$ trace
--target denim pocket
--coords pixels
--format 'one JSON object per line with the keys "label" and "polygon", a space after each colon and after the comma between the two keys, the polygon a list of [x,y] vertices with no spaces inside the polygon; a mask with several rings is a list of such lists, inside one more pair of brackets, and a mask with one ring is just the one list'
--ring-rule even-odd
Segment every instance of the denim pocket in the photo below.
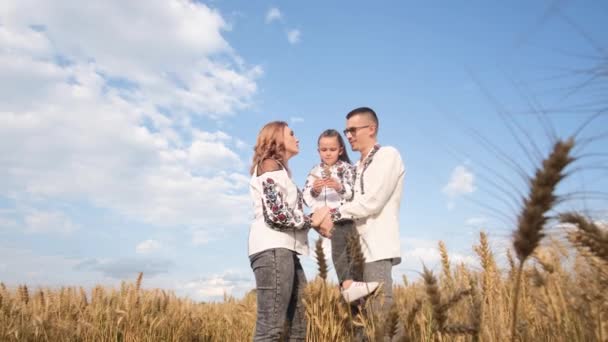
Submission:
{"label": "denim pocket", "polygon": [[250,257],[251,266],[255,277],[257,290],[267,290],[276,288],[276,259],[275,250],[268,250],[255,254]]}

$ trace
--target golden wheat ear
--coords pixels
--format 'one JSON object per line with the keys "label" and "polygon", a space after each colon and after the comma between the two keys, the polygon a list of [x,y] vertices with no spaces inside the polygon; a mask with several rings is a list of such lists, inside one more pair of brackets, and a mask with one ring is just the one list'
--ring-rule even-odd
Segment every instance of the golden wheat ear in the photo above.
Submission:
{"label": "golden wheat ear", "polygon": [[422,276],[424,281],[426,292],[431,305],[432,311],[432,316],[433,320],[432,329],[437,333],[441,332],[446,324],[447,318],[447,313],[441,302],[441,294],[437,279],[431,270],[429,270],[423,263],[423,272]]}
{"label": "golden wheat ear", "polygon": [[316,241],[315,248],[315,253],[317,265],[318,265],[319,277],[325,281],[327,280],[328,270],[328,266],[325,254],[323,248],[322,243],[323,245],[323,240],[320,236]]}
{"label": "golden wheat ear", "polygon": [[442,240],[438,242],[439,251],[441,259],[443,278],[442,282],[444,283],[446,289],[451,290],[453,287],[453,280],[449,257],[446,245]]}
{"label": "golden wheat ear", "polygon": [[387,321],[385,323],[385,329],[388,333],[389,338],[392,342],[393,339],[397,334],[399,318],[399,312],[396,300],[392,305],[389,312]]}
{"label": "golden wheat ear", "polygon": [[365,259],[359,237],[359,234],[355,231],[347,237],[347,243],[346,250],[350,263],[352,275],[354,280],[362,281],[364,272],[365,263]]}
{"label": "golden wheat ear", "polygon": [[543,160],[542,165],[536,171],[529,184],[529,194],[523,201],[522,209],[518,217],[518,225],[513,235],[513,246],[519,260],[519,264],[513,297],[513,302],[511,334],[511,341],[516,341],[516,336],[518,300],[521,284],[521,278],[525,261],[535,251],[544,235],[543,230],[548,219],[547,214],[557,202],[556,187],[566,176],[565,169],[574,159],[570,154],[575,143],[573,137],[566,140],[559,140],[554,144],[553,149],[547,158]]}
{"label": "golden wheat ear", "polygon": [[585,249],[592,254],[608,263],[608,230],[600,228],[596,223],[581,214],[572,212],[559,215],[560,222],[570,224],[575,226],[576,230],[569,232],[569,239],[577,248]]}

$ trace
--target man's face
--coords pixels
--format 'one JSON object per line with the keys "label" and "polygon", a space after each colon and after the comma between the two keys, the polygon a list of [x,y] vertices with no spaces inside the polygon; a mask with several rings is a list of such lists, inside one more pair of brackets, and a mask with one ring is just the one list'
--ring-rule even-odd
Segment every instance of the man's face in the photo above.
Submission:
{"label": "man's face", "polygon": [[348,119],[347,119],[345,132],[345,135],[349,142],[353,151],[361,151],[370,145],[374,143],[373,134],[375,131],[375,127],[372,120],[371,120],[365,115],[355,115]]}

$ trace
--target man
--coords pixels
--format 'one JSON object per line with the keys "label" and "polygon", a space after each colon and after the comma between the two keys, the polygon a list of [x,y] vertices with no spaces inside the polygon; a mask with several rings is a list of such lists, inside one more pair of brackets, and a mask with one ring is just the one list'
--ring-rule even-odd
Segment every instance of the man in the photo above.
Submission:
{"label": "man", "polygon": [[[379,126],[377,115],[371,108],[362,107],[353,110],[346,115],[346,127],[344,133],[354,151],[360,152],[360,159],[356,164],[356,175],[353,200],[336,209],[329,210],[332,219],[326,219],[320,224],[319,231],[322,235],[329,237],[340,232],[332,232],[335,223],[344,220],[353,220],[357,231],[359,235],[363,253],[366,260],[362,282],[378,282],[383,284],[384,298],[384,304],[381,310],[386,313],[392,304],[392,267],[401,262],[399,228],[399,213],[405,170],[400,154],[395,148],[388,146],[381,147],[376,140]],[[314,215],[322,218],[327,212],[328,208],[321,208]]]}

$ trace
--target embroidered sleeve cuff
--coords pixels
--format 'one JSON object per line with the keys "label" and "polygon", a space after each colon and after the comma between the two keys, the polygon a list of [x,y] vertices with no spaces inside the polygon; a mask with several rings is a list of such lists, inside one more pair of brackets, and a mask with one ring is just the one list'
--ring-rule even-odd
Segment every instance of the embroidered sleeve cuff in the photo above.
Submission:
{"label": "embroidered sleeve cuff", "polygon": [[331,209],[330,210],[330,214],[333,222],[335,223],[340,221],[344,219],[343,218],[338,208],[333,208]]}
{"label": "embroidered sleeve cuff", "polygon": [[310,229],[312,226],[312,221],[310,213],[309,215],[304,215],[304,224],[302,228],[303,229]]}

